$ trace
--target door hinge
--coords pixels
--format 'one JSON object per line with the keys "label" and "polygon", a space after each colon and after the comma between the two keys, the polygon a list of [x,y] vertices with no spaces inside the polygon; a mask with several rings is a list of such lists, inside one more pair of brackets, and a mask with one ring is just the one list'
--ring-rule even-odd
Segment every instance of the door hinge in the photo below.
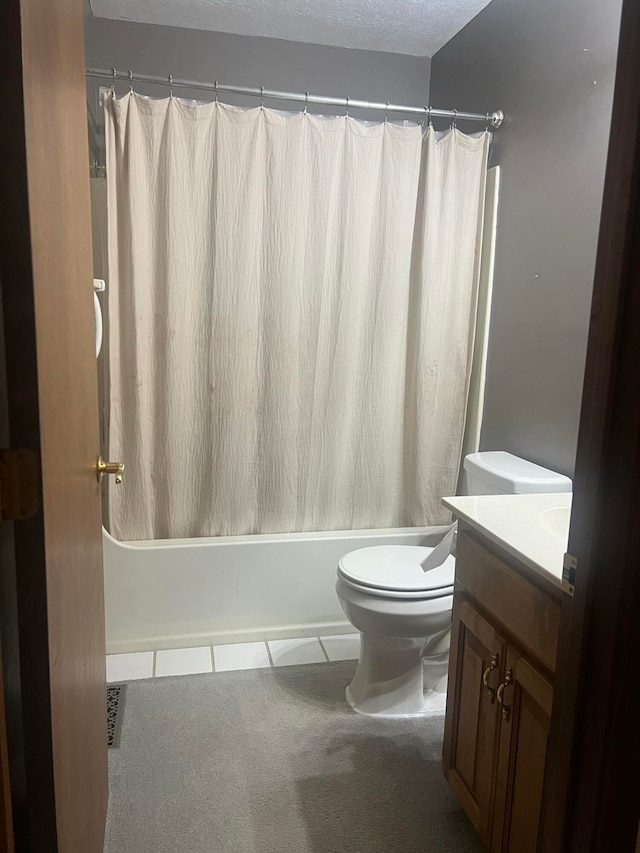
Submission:
{"label": "door hinge", "polygon": [[574,590],[577,566],[577,558],[567,552],[564,556],[563,566],[562,583],[561,585],[564,592],[571,596],[574,596]]}
{"label": "door hinge", "polygon": [[33,517],[37,513],[39,506],[39,487],[38,464],[36,456],[32,451],[25,449],[12,450],[3,448],[0,452],[0,520],[20,521]]}

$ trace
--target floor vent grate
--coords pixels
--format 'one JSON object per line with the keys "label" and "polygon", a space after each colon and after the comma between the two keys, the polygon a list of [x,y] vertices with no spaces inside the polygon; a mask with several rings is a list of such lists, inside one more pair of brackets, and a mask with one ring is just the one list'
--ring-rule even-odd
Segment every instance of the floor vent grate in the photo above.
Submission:
{"label": "floor vent grate", "polygon": [[122,721],[126,691],[126,684],[112,684],[107,686],[107,746],[111,748],[118,748],[120,741],[120,733]]}

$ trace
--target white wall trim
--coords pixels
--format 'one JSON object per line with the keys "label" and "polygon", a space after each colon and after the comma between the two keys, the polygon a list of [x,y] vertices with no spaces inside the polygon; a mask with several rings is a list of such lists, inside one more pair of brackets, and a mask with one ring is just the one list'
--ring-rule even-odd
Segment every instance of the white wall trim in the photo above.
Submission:
{"label": "white wall trim", "polygon": [[108,641],[106,646],[107,654],[115,654],[169,649],[188,648],[250,642],[306,637],[331,636],[341,634],[354,634],[354,627],[345,620],[340,622],[328,622],[278,626],[238,631],[171,635],[141,636],[119,641]]}

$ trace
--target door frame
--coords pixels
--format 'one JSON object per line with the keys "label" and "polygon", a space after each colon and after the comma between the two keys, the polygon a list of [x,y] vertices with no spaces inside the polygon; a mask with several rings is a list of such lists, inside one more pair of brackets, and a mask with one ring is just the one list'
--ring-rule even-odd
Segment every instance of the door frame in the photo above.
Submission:
{"label": "door frame", "polygon": [[564,595],[553,713],[550,733],[539,850],[549,853],[586,853],[615,850],[619,853],[635,850],[638,827],[639,803],[634,783],[640,754],[632,697],[640,649],[636,615],[640,606],[640,359],[640,2],[624,0],[623,4],[612,119],[593,294],[576,463],[568,552],[577,559],[573,597]]}
{"label": "door frame", "polygon": [[13,835],[12,802],[9,774],[8,745],[6,725],[2,661],[1,647],[0,650],[0,853],[14,853]]}

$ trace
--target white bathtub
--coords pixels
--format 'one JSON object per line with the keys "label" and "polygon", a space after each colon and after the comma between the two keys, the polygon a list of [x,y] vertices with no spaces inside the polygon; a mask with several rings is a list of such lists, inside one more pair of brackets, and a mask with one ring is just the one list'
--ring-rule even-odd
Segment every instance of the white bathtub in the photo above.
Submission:
{"label": "white bathtub", "polygon": [[382,544],[435,544],[445,527],[392,529],[128,542],[118,541],[103,529],[107,647],[108,654],[302,636],[328,635],[354,631],[343,615],[334,590],[338,558],[355,549]]}

